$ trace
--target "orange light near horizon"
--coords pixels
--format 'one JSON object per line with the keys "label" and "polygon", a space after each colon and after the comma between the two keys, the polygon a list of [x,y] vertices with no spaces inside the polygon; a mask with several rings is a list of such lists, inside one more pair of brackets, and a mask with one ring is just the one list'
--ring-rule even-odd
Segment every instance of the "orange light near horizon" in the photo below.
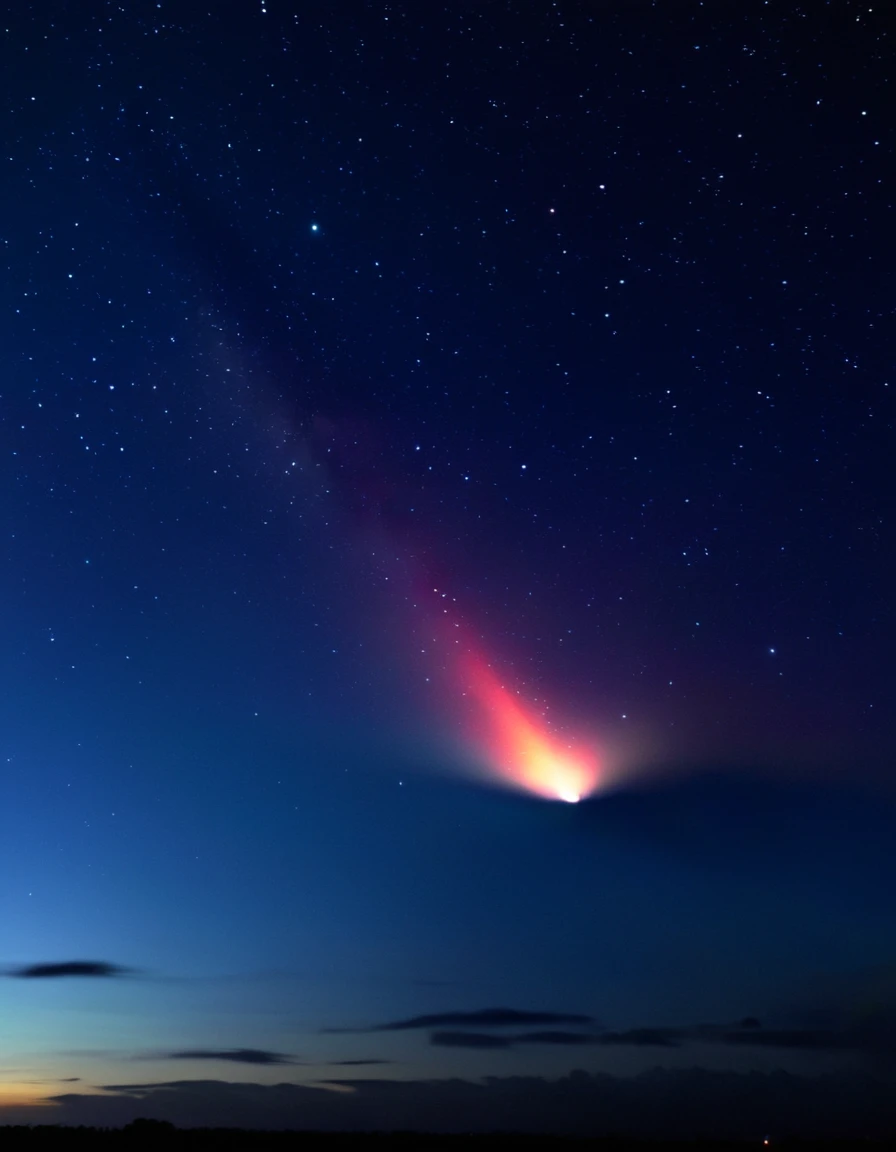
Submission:
{"label": "orange light near horizon", "polygon": [[55,1106],[55,1101],[48,1098],[51,1094],[59,1091],[59,1082],[51,1082],[49,1086],[37,1086],[26,1081],[22,1083],[7,1081],[0,1081],[0,1123],[3,1123],[2,1114],[5,1108],[41,1106],[51,1108]]}
{"label": "orange light near horizon", "polygon": [[477,728],[487,747],[489,767],[503,783],[541,797],[575,804],[596,790],[599,783],[599,767],[593,754],[575,749],[553,735],[529,712],[516,695],[506,688],[486,661],[478,655],[467,654],[460,663],[465,691],[477,705]]}

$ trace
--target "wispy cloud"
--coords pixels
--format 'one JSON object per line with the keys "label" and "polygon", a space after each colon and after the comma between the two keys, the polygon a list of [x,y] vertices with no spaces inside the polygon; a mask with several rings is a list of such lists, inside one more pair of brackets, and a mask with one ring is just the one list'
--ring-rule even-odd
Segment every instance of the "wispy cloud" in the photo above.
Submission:
{"label": "wispy cloud", "polygon": [[516,1037],[516,1042],[524,1044],[539,1044],[559,1046],[578,1046],[592,1044],[598,1041],[600,1037],[592,1033],[564,1031],[560,1030],[547,1030],[525,1033]]}
{"label": "wispy cloud", "polygon": [[81,1077],[52,1077],[54,1078],[33,1079],[20,1081],[20,1083],[30,1085],[44,1085],[70,1083],[75,1083],[80,1082]]}
{"label": "wispy cloud", "polygon": [[607,1032],[600,1035],[600,1043],[608,1045],[623,1045],[643,1047],[678,1047],[687,1034],[686,1030],[666,1028],[646,1027],[617,1032]]}
{"label": "wispy cloud", "polygon": [[436,1031],[430,1036],[430,1041],[434,1046],[473,1049],[505,1049],[513,1047],[515,1039],[504,1036],[497,1036],[493,1034],[462,1031]]}
{"label": "wispy cloud", "polygon": [[343,1067],[358,1066],[387,1065],[394,1062],[386,1059],[374,1058],[369,1059],[348,1059],[326,1062],[327,1066],[332,1067],[345,1066]]}
{"label": "wispy cloud", "polygon": [[176,1051],[165,1054],[164,1058],[175,1060],[193,1060],[220,1061],[256,1065],[295,1065],[302,1062],[289,1055],[272,1051],[248,1048],[218,1050],[195,1049]]}
{"label": "wispy cloud", "polygon": [[380,1032],[414,1030],[449,1027],[474,1028],[505,1028],[528,1027],[543,1025],[583,1025],[592,1023],[592,1017],[582,1014],[519,1010],[499,1007],[466,1012],[460,1011],[450,1011],[423,1015],[382,1023],[360,1031],[376,1031]]}
{"label": "wispy cloud", "polygon": [[579,1047],[593,1045],[617,1045],[677,1047],[684,1033],[669,1029],[635,1029],[624,1032],[579,1032],[552,1030],[499,1035],[465,1031],[434,1031],[430,1036],[430,1042],[433,1046],[478,1049],[508,1049],[520,1046],[537,1045]]}
{"label": "wispy cloud", "polygon": [[13,969],[8,974],[16,978],[37,979],[47,979],[69,977],[105,978],[125,976],[134,970],[104,961],[73,960],[61,962],[37,963]]}
{"label": "wispy cloud", "polygon": [[603,1029],[587,1014],[534,1011],[499,1007],[470,1011],[445,1011],[398,1019],[356,1029],[324,1029],[328,1032],[389,1032],[429,1031],[429,1042],[436,1047],[504,1051],[527,1045],[580,1047],[591,1046],[670,1049],[691,1045],[789,1050],[806,1052],[853,1051],[891,1060],[896,1053],[896,1012],[880,1011],[864,1021],[839,1027],[764,1027],[756,1017],[746,1016],[736,1023],[706,1024],[678,1027],[649,1025],[616,1030]]}

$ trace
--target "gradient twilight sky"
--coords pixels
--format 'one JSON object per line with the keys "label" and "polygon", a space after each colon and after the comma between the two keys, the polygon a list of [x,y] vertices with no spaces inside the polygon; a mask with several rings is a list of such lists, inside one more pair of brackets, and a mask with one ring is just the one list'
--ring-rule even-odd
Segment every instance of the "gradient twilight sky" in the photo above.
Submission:
{"label": "gradient twilight sky", "polygon": [[2,332],[2,755],[0,781],[0,1120],[123,1123],[139,1114],[207,1124],[686,1131],[661,1101],[693,1101],[704,1128],[742,1135],[789,1125],[892,1127],[896,1044],[893,536],[894,125],[887,108],[894,23],[886,8],[851,1],[343,3],[50,2],[16,4],[3,29]]}

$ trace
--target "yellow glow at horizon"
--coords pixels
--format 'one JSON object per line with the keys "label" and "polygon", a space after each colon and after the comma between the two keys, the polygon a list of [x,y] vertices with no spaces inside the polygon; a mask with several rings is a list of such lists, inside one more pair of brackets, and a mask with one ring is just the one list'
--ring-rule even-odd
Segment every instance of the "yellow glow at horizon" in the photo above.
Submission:
{"label": "yellow glow at horizon", "polygon": [[39,1106],[54,1107],[53,1102],[48,1098],[59,1093],[60,1087],[59,1083],[40,1085],[0,1080],[0,1110],[7,1107]]}

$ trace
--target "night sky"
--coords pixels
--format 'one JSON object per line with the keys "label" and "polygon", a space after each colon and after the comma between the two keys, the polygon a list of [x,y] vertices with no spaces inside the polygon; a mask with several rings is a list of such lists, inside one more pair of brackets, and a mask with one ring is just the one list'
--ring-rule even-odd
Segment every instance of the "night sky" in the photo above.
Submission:
{"label": "night sky", "polygon": [[651,1132],[877,1131],[896,1127],[896,805],[894,693],[894,235],[893,12],[865,0],[502,0],[454,3],[22,0],[4,16],[2,198],[0,924],[0,1121],[118,1124],[146,1115],[183,1124]]}

